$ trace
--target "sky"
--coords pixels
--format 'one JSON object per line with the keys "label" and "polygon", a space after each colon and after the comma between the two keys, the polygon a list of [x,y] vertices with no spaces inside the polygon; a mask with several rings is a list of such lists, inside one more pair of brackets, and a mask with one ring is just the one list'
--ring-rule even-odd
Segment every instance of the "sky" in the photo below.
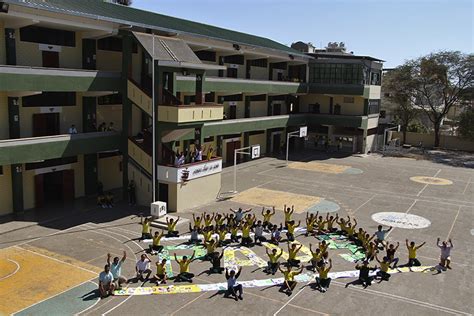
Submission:
{"label": "sky", "polygon": [[288,46],[297,41],[311,42],[318,47],[326,46],[328,42],[344,42],[348,50],[358,55],[368,55],[385,60],[384,67],[393,68],[407,60],[441,50],[457,50],[467,53],[473,53],[473,32],[474,0],[133,0],[133,7],[252,34],[269,38]]}

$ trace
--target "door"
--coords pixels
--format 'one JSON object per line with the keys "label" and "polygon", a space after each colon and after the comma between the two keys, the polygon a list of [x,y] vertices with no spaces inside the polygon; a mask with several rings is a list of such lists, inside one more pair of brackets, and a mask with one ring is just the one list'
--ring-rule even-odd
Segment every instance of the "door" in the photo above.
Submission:
{"label": "door", "polygon": [[74,200],[75,196],[74,172],[74,171],[75,170],[66,170],[62,171],[62,186],[63,200],[66,201],[70,201]]}
{"label": "door", "polygon": [[94,70],[96,69],[96,40],[90,39],[83,39],[82,42],[83,50],[82,48],[83,59],[82,63],[83,69]]}
{"label": "door", "polygon": [[236,119],[236,107],[235,105],[231,105],[230,108],[230,115],[229,119]]}
{"label": "door", "polygon": [[44,181],[44,175],[42,174],[35,176],[35,208],[39,208],[44,206],[44,184],[43,179]]}
{"label": "door", "polygon": [[33,137],[47,136],[56,135],[60,135],[59,113],[41,113],[39,114],[33,114]]}
{"label": "door", "polygon": [[274,154],[279,154],[281,151],[281,134],[279,133],[273,135],[273,139],[272,150]]}
{"label": "door", "polygon": [[273,107],[273,115],[280,115],[281,113],[281,104],[274,104]]}
{"label": "door", "polygon": [[159,189],[158,187],[159,193],[159,200],[164,202],[168,203],[168,184],[164,183],[159,183]]}
{"label": "door", "polygon": [[[234,162],[234,153],[235,149],[239,149],[241,146],[241,142],[239,141],[231,141],[226,143],[226,163],[229,164],[233,164]],[[238,155],[237,158],[237,162],[239,163],[241,159],[240,155]]]}
{"label": "door", "polygon": [[59,68],[59,54],[58,52],[44,51],[42,53],[42,57],[43,67],[54,68]]}

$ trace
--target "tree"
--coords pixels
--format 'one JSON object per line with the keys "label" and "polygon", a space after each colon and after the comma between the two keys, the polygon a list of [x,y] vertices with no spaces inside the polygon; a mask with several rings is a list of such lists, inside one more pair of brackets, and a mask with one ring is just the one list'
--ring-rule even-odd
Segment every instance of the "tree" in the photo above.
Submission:
{"label": "tree", "polygon": [[473,86],[474,55],[470,54],[466,54],[456,51],[442,51],[444,52],[433,53],[415,60],[409,61],[405,64],[410,70],[410,75],[407,84],[415,90],[417,99],[415,105],[425,113],[433,124],[435,136],[434,147],[439,146],[440,140],[440,126],[450,109],[463,101],[463,92],[467,89]]}
{"label": "tree", "polygon": [[413,106],[415,91],[414,87],[412,87],[411,74],[411,67],[406,65],[402,65],[386,73],[383,81],[384,91],[388,91],[388,96],[387,98],[397,106],[394,111],[397,120],[400,125],[403,134],[402,139],[402,143],[406,143],[406,136],[407,130],[410,124],[417,115],[417,111]]}
{"label": "tree", "polygon": [[459,133],[461,136],[470,140],[474,140],[474,107],[470,107],[464,111],[460,116],[459,118],[458,129]]}
{"label": "tree", "polygon": [[132,0],[112,0],[112,2],[122,5],[126,6],[130,6],[132,4]]}

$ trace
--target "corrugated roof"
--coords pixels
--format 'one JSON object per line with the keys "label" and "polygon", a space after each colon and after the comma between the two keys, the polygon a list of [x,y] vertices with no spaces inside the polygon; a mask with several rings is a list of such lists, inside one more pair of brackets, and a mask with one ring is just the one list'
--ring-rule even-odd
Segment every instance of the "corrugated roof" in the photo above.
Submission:
{"label": "corrugated roof", "polygon": [[205,24],[182,19],[142,10],[106,2],[102,0],[6,0],[8,3],[71,15],[84,16],[96,19],[155,29],[208,37],[227,41],[240,44],[244,44],[276,50],[282,51],[290,54],[303,55],[302,53],[289,47],[269,39]]}

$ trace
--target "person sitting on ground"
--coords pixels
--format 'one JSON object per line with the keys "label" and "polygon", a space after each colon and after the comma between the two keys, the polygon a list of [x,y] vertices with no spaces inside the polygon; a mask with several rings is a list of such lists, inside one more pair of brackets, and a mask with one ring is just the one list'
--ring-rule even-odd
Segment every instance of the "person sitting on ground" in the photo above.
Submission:
{"label": "person sitting on ground", "polygon": [[[451,259],[450,254],[453,247],[453,244],[450,238],[448,242],[443,241],[441,245],[439,244],[440,242],[440,238],[438,238],[437,241],[437,245],[440,249],[441,253],[440,256],[440,266],[444,268],[452,269],[450,265],[451,261]],[[448,243],[449,242],[449,246]]]}
{"label": "person sitting on ground", "polygon": [[284,281],[282,285],[282,291],[286,293],[289,297],[291,295],[293,291],[297,284],[297,281],[294,280],[294,277],[302,272],[305,266],[301,266],[300,270],[292,271],[292,269],[291,265],[288,265],[286,270],[282,270],[280,266],[279,268],[280,272],[282,272],[284,276]]}
{"label": "person sitting on ground", "polygon": [[207,228],[211,226],[215,216],[215,213],[212,213],[212,217],[211,214],[206,214],[206,212],[205,211],[203,215],[204,223],[204,227]]}
{"label": "person sitting on ground", "polygon": [[98,195],[97,200],[97,205],[101,207],[102,208],[107,208],[106,200],[105,196],[101,194],[102,195]]}
{"label": "person sitting on ground", "polygon": [[377,231],[374,234],[376,238],[375,238],[374,242],[376,243],[377,247],[380,247],[379,243],[380,244],[381,244],[382,249],[386,246],[385,237],[385,235],[393,229],[393,228],[391,225],[387,230],[383,230],[383,226],[382,225],[378,225]]}
{"label": "person sitting on ground", "polygon": [[166,268],[167,259],[162,259],[161,264],[160,262],[156,262],[157,271],[155,277],[156,281],[156,285],[162,284],[166,284],[167,283],[167,279]]}
{"label": "person sitting on ground", "polygon": [[197,227],[199,231],[200,230],[202,225],[202,217],[197,216],[197,218],[194,213],[193,215],[194,227]]}
{"label": "person sitting on ground", "polygon": [[323,293],[325,293],[329,287],[331,280],[328,276],[329,271],[332,269],[332,261],[333,260],[329,259],[329,266],[325,264],[321,264],[317,266],[317,270],[319,275],[316,278],[316,285],[319,291]]}
{"label": "person sitting on ground", "polygon": [[168,232],[166,236],[167,237],[177,237],[179,236],[179,232],[176,230],[176,226],[177,224],[180,219],[179,215],[178,218],[175,220],[166,218],[166,220]]}
{"label": "person sitting on ground", "polygon": [[351,221],[350,220],[350,217],[348,215],[348,221],[344,220],[344,218],[340,218],[339,221],[335,222],[339,225],[339,233],[345,235],[346,233],[347,222]]}
{"label": "person sitting on ground", "polygon": [[362,246],[366,252],[369,250],[372,239],[376,238],[375,237],[373,234],[371,237],[369,233],[366,233],[364,238]]}
{"label": "person sitting on ground", "polygon": [[212,239],[213,231],[212,227],[207,227],[209,228],[204,228],[202,232],[203,237],[203,241],[204,243],[208,242]]}
{"label": "person sitting on ground", "polygon": [[140,240],[151,239],[152,239],[152,237],[150,227],[152,220],[151,216],[150,218],[144,217],[146,218],[141,217],[142,231],[142,235],[140,239]]}
{"label": "person sitting on ground", "polygon": [[111,255],[109,252],[107,255],[107,264],[108,264],[110,268],[110,272],[111,272],[113,276],[113,280],[115,289],[121,289],[122,285],[123,284],[127,283],[127,279],[121,274],[122,263],[123,264],[127,257],[126,253],[127,252],[123,251],[123,256],[120,260],[119,257],[114,257],[112,264],[110,261]]}
{"label": "person sitting on ground", "polygon": [[363,228],[359,227],[357,234],[356,232],[356,237],[355,241],[354,241],[357,246],[362,247],[365,243],[365,237],[366,233]]}
{"label": "person sitting on ground", "polygon": [[252,240],[250,236],[251,225],[247,223],[243,223],[245,224],[242,224],[242,236],[241,245],[244,246],[250,246],[252,242]]}
{"label": "person sitting on ground", "polygon": [[323,253],[320,249],[319,247],[315,249],[314,253],[312,249],[312,244],[310,244],[310,250],[312,257],[311,261],[310,259],[311,267],[312,271],[315,272],[319,263],[321,262]]}
{"label": "person sitting on ground", "polygon": [[99,275],[99,285],[98,285],[101,298],[104,298],[110,295],[113,295],[113,292],[115,289],[114,281],[113,283],[114,278],[110,270],[110,267],[107,263],[104,267],[104,271],[102,271]]}
{"label": "person sitting on ground", "polygon": [[189,223],[189,226],[191,238],[190,237],[189,243],[194,244],[196,245],[201,243],[201,241],[199,238],[199,230],[198,226],[191,227],[191,223]]}
{"label": "person sitting on ground", "polygon": [[296,257],[298,253],[301,249],[303,245],[297,245],[296,243],[290,244],[288,241],[288,262],[287,260],[288,266],[299,266],[300,262],[300,260],[297,260]]}
{"label": "person sitting on ground", "polygon": [[319,212],[317,212],[315,217],[318,219],[315,222],[315,223],[317,226],[318,230],[318,234],[325,234],[326,232],[325,228],[326,226],[326,222],[323,217],[324,216],[319,215],[318,217]]}
{"label": "person sitting on ground", "polygon": [[284,216],[285,220],[284,225],[285,223],[285,228],[287,228],[287,223],[291,221],[292,220],[292,216],[294,212],[294,204],[291,208],[286,206],[286,203],[284,206]]}
{"label": "person sitting on ground", "polygon": [[270,230],[272,226],[271,221],[272,216],[275,215],[276,211],[275,212],[275,208],[273,205],[273,210],[267,209],[265,212],[265,207],[262,208],[262,212],[261,213],[263,217],[263,225],[264,229],[268,229]]}
{"label": "person sitting on ground", "polygon": [[224,254],[224,252],[223,250],[221,254],[218,253],[220,252],[213,252],[210,258],[210,263],[211,261],[212,266],[209,271],[209,273],[217,273],[222,274],[224,268],[222,268],[222,266],[221,261]]}
{"label": "person sitting on ground", "polygon": [[348,222],[346,227],[347,237],[349,240],[355,242],[356,238],[355,233],[355,229],[357,225],[358,224],[356,219],[354,217],[354,224],[353,224],[350,222]]}
{"label": "person sitting on ground", "polygon": [[232,226],[236,225],[237,224],[235,218],[234,214],[227,214],[226,213],[225,218],[227,221],[227,226],[231,227]]}
{"label": "person sitting on ground", "polygon": [[231,295],[235,297],[236,302],[238,299],[243,300],[243,289],[242,285],[237,283],[237,279],[238,279],[241,273],[242,267],[240,267],[239,266],[237,274],[234,270],[229,271],[227,267],[225,275],[227,282],[227,290],[225,294],[224,295],[225,299]]}
{"label": "person sitting on ground", "polygon": [[[164,235],[164,231],[161,232],[161,234],[157,231],[156,231],[153,236],[153,238],[152,245],[149,246],[149,250],[150,254],[154,255],[162,251],[163,250],[163,246],[161,244],[161,240]],[[151,230],[150,233],[151,235]]]}
{"label": "person sitting on ground", "polygon": [[243,217],[246,213],[248,213],[252,210],[251,208],[244,211],[242,208],[238,208],[238,210],[236,211],[231,208],[230,207],[230,211],[234,213],[234,219],[237,224],[238,224],[242,221]]}
{"label": "person sitting on ground", "polygon": [[206,255],[204,256],[204,260],[211,260],[211,259],[215,252],[217,246],[217,242],[213,239],[209,240],[211,241],[206,241],[205,240],[204,245],[206,248]]}
{"label": "person sitting on ground", "polygon": [[218,235],[218,246],[222,247],[226,246],[229,242],[226,238],[228,231],[228,230],[225,224],[221,225],[216,227],[215,233]]}
{"label": "person sitting on ground", "polygon": [[270,242],[275,245],[278,246],[280,241],[281,241],[282,237],[281,236],[282,225],[281,224],[279,229],[277,225],[274,225],[272,229],[271,236],[271,240]]}
{"label": "person sitting on ground", "polygon": [[[371,267],[368,265],[369,261],[363,261],[362,265],[357,264],[355,268],[359,270],[359,274],[358,281],[361,284],[365,287],[370,286],[372,281],[375,278],[372,276],[370,276],[370,271],[375,271],[376,269],[375,267]],[[347,286],[346,287],[350,284],[349,283],[345,285]]]}
{"label": "person sitting on ground", "polygon": [[399,258],[394,256],[399,247],[400,243],[398,242],[397,241],[397,245],[395,248],[394,244],[389,244],[388,247],[386,245],[386,257],[390,260],[390,264],[392,264],[393,262],[392,269],[394,269],[397,267],[399,260]]}
{"label": "person sitting on ground", "polygon": [[376,242],[369,242],[365,250],[365,256],[366,254],[365,260],[369,261],[373,261],[374,260],[376,255],[379,251],[375,243]]}
{"label": "person sitting on ground", "polygon": [[220,226],[224,225],[225,217],[221,214],[217,213],[215,216],[214,220],[216,225],[216,227],[222,227]]}
{"label": "person sitting on ground", "polygon": [[[136,279],[141,281],[145,281],[149,280],[149,278],[152,272],[150,268],[151,259],[149,258],[147,254],[142,254],[140,260],[137,261],[135,269],[136,271]],[[145,278],[143,278],[144,273],[145,274],[146,274]]]}
{"label": "person sitting on ground", "polygon": [[306,217],[306,232],[305,236],[307,237],[310,235],[314,236],[314,229],[315,223],[317,218],[315,217],[313,213],[309,214],[307,212]]}
{"label": "person sitting on ground", "polygon": [[319,248],[321,253],[322,253],[326,252],[329,246],[329,244],[324,240],[321,242],[319,242],[318,247]]}
{"label": "person sitting on ground", "polygon": [[238,232],[240,228],[240,226],[235,224],[230,227],[231,238],[231,242],[238,242],[239,240]]}
{"label": "person sitting on ground", "polygon": [[257,220],[255,215],[253,214],[247,214],[245,217],[245,223],[249,225],[252,229],[255,225],[256,220]]}
{"label": "person sitting on ground", "polygon": [[294,235],[295,230],[301,223],[301,221],[297,222],[299,223],[297,225],[294,220],[292,220],[287,223],[287,234],[286,232],[287,240],[291,242],[292,242],[295,240]]}
{"label": "person sitting on ground", "polygon": [[333,216],[329,216],[329,214],[327,214],[326,217],[327,227],[327,231],[328,233],[332,233],[337,231],[337,229],[338,228],[334,227],[334,223],[337,222],[338,218],[338,214],[337,213],[335,217]]}
{"label": "person sitting on ground", "polygon": [[387,257],[383,257],[382,261],[381,262],[376,254],[375,258],[379,264],[380,265],[380,269],[377,273],[377,276],[381,278],[380,279],[381,281],[386,280],[384,281],[389,281],[390,277],[390,273],[389,275],[388,270],[390,267],[390,259]]}
{"label": "person sitting on ground", "polygon": [[106,193],[105,198],[105,203],[108,208],[112,208],[114,205],[114,196],[110,191]]}
{"label": "person sitting on ground", "polygon": [[409,256],[409,260],[407,265],[408,267],[417,266],[421,266],[421,262],[416,258],[417,256],[417,250],[423,246],[427,242],[424,242],[418,246],[415,245],[415,242],[411,241],[409,245],[408,240],[407,238],[406,241],[406,246],[408,250]]}
{"label": "person sitting on ground", "polygon": [[263,271],[266,273],[274,275],[278,269],[280,264],[279,263],[279,259],[282,255],[283,254],[283,250],[279,247],[280,252],[279,254],[277,249],[272,249],[271,253],[266,247],[266,252],[269,258],[269,261],[267,262],[268,266]]}
{"label": "person sitting on ground", "polygon": [[254,228],[254,233],[255,233],[254,237],[255,241],[255,244],[260,245],[264,242],[266,241],[266,239],[263,235],[263,230],[262,221],[259,220]]}
{"label": "person sitting on ground", "polygon": [[175,282],[183,282],[183,281],[191,283],[193,282],[192,277],[193,279],[194,275],[195,274],[189,273],[189,266],[190,264],[193,260],[195,256],[195,251],[193,251],[193,254],[190,259],[186,256],[182,256],[184,257],[180,260],[179,261],[175,252],[174,255],[175,261],[179,264],[180,268],[180,272],[179,273],[176,277],[174,281]]}

